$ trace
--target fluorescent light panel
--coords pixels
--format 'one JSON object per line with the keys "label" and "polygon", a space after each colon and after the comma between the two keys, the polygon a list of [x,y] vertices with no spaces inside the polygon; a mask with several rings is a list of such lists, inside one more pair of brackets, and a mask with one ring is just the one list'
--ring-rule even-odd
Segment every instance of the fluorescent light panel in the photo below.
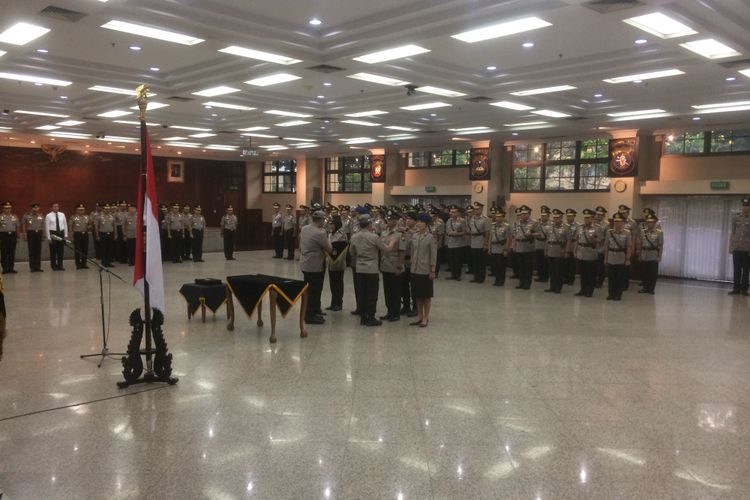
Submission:
{"label": "fluorescent light panel", "polygon": [[218,134],[207,132],[202,132],[198,133],[189,135],[189,137],[194,138],[201,138],[214,137]]}
{"label": "fluorescent light panel", "polygon": [[700,109],[696,112],[699,114],[706,114],[717,113],[732,112],[745,111],[750,110],[750,104],[745,105],[741,105],[720,107],[713,107],[704,109]]}
{"label": "fluorescent light panel", "polygon": [[187,138],[186,137],[178,136],[172,136],[174,137],[170,137],[161,139],[161,140],[171,142],[177,142],[187,140]]}
{"label": "fluorescent light panel", "polygon": [[441,88],[432,86],[421,86],[416,89],[417,91],[426,93],[448,97],[461,97],[467,95],[467,94],[460,92],[455,91]]}
{"label": "fluorescent light panel", "polygon": [[241,132],[249,132],[263,130],[267,130],[271,127],[261,126],[252,126],[254,127],[250,127],[239,129],[237,129]]}
{"label": "fluorescent light panel", "polygon": [[57,123],[56,125],[64,127],[81,125],[86,123],[85,121],[71,120],[65,120],[67,121],[62,121]]}
{"label": "fluorescent light panel", "polygon": [[489,130],[489,127],[483,126],[477,126],[473,127],[455,128],[450,128],[448,129],[449,131],[460,132],[476,130]]}
{"label": "fluorescent light panel", "polygon": [[68,81],[43,77],[32,75],[14,73],[4,72],[0,72],[0,78],[9,80],[33,83],[37,83],[63,87],[71,85],[72,81]]}
{"label": "fluorescent light panel", "polygon": [[[95,85],[87,89],[89,90],[103,92],[125,95],[136,97],[136,92],[134,88],[132,89],[123,88],[107,86],[103,85]],[[156,94],[149,91],[148,96],[152,97],[158,94]]]}
{"label": "fluorescent light panel", "polygon": [[201,143],[187,142],[171,142],[166,144],[169,146],[181,147],[192,148],[197,148],[201,147]]}
{"label": "fluorescent light panel", "polygon": [[268,52],[236,46],[229,46],[219,50],[219,52],[235,55],[252,59],[275,63],[285,65],[291,65],[301,62],[301,60],[288,57]]}
{"label": "fluorescent light panel", "polygon": [[315,140],[302,138],[292,137],[284,137],[284,140],[296,141],[305,142],[315,142]]}
{"label": "fluorescent light panel", "polygon": [[212,129],[190,126],[174,125],[170,125],[169,128],[177,129],[182,130],[187,130],[199,132],[210,132],[211,130]]}
{"label": "fluorescent light panel", "polygon": [[47,136],[62,138],[83,139],[91,137],[91,135],[85,133],[63,132],[52,132],[46,135],[49,135]]}
{"label": "fluorescent light panel", "polygon": [[510,123],[502,124],[506,127],[523,127],[532,126],[545,125],[549,123],[550,122],[542,121],[532,121],[528,122]]}
{"label": "fluorescent light panel", "polygon": [[204,148],[209,149],[216,150],[233,151],[237,150],[237,147],[228,145],[213,144],[209,144]]}
{"label": "fluorescent light panel", "polygon": [[116,20],[111,20],[100,27],[108,29],[146,37],[190,46],[198,44],[205,40],[188,35],[128,22]]}
{"label": "fluorescent light panel", "polygon": [[685,73],[678,69],[672,68],[674,69],[669,69],[637,74],[622,76],[602,80],[605,82],[614,84],[625,83],[641,80],[646,80],[681,75]]}
{"label": "fluorescent light panel", "polygon": [[750,105],[750,101],[733,101],[735,102],[718,103],[698,105],[692,105],[691,107],[695,109],[707,109],[720,108]]}
{"label": "fluorescent light panel", "polygon": [[347,145],[354,144],[361,144],[375,142],[375,139],[369,138],[355,138],[355,139],[347,141],[346,142]]}
{"label": "fluorescent light panel", "polygon": [[314,115],[301,113],[284,111],[280,110],[271,109],[273,110],[268,110],[263,113],[276,115],[281,116],[293,117],[302,118],[308,118]]}
{"label": "fluorescent light panel", "polygon": [[545,109],[541,109],[541,110],[532,111],[533,114],[557,118],[562,118],[572,116],[569,114],[552,110]]}
{"label": "fluorescent light panel", "polygon": [[367,54],[353,58],[354,60],[370,64],[408,57],[429,52],[431,50],[412,44],[392,48]]}
{"label": "fluorescent light panel", "polygon": [[408,140],[417,138],[418,136],[410,134],[398,134],[394,135],[382,135],[378,137],[383,138],[390,141],[403,140]]}
{"label": "fluorescent light panel", "polygon": [[487,40],[511,35],[524,32],[551,26],[552,24],[537,17],[532,16],[511,21],[507,21],[460,33],[450,36],[453,38],[468,43],[474,43]]}
{"label": "fluorescent light panel", "polygon": [[0,42],[20,46],[24,45],[44,35],[50,31],[50,29],[22,22],[20,22],[0,33]]}
{"label": "fluorescent light panel", "polygon": [[525,111],[534,109],[534,107],[510,101],[500,101],[496,102],[490,103],[490,105],[503,108],[508,109],[519,111]]}
{"label": "fluorescent light panel", "polygon": [[248,111],[256,109],[256,108],[248,106],[219,102],[213,101],[203,103],[204,106],[209,106],[228,109],[244,111]]}
{"label": "fluorescent light panel", "polygon": [[492,129],[487,128],[483,128],[481,129],[473,129],[460,131],[456,131],[461,135],[471,135],[478,134],[491,133],[495,131]]}
{"label": "fluorescent light panel", "polygon": [[411,132],[417,132],[420,130],[419,129],[411,127],[399,126],[386,126],[383,128],[394,130],[404,131]]}
{"label": "fluorescent light panel", "polygon": [[319,145],[315,143],[311,143],[307,142],[309,143],[292,144],[291,146],[298,149],[312,148],[319,147]]}
{"label": "fluorescent light panel", "polygon": [[110,111],[98,114],[97,116],[105,118],[115,118],[132,114],[131,112],[122,110],[113,110],[111,111]]}
{"label": "fluorescent light panel", "polygon": [[[130,120],[113,120],[113,123],[132,125],[135,125],[140,126],[141,122],[140,121]],[[152,123],[148,123],[147,121],[147,126],[154,127],[160,126],[162,124]]]}
{"label": "fluorescent light panel", "polygon": [[298,126],[307,124],[311,123],[311,122],[303,120],[293,120],[291,121],[283,122],[275,124],[275,126],[284,127]]}
{"label": "fluorescent light panel", "polygon": [[739,70],[738,72],[744,75],[745,76],[750,77],[750,67],[749,69]]}
{"label": "fluorescent light panel", "polygon": [[445,107],[451,107],[452,105],[447,103],[441,102],[430,102],[428,103],[418,104],[414,105],[401,107],[400,109],[411,111],[416,111],[430,109]]}
{"label": "fluorescent light panel", "polygon": [[659,118],[669,116],[669,113],[655,113],[651,114],[646,114],[633,116],[633,115],[617,117],[610,120],[614,122],[626,121],[643,120],[648,119]]}
{"label": "fluorescent light panel", "polygon": [[370,127],[379,126],[381,125],[378,123],[360,120],[342,120],[341,123],[351,124],[356,125],[366,126]]}
{"label": "fluorescent light panel", "polygon": [[133,143],[139,141],[135,138],[126,137],[120,136],[112,136],[106,135],[106,136],[99,138],[99,139],[103,141],[116,142]]}
{"label": "fluorescent light panel", "polygon": [[653,13],[634,17],[622,20],[627,24],[652,34],[663,39],[676,38],[698,33],[688,26],[660,12]]}
{"label": "fluorescent light panel", "polygon": [[44,130],[48,131],[60,129],[61,128],[60,126],[52,125],[45,125],[43,126],[39,126],[34,128],[37,130]]}
{"label": "fluorescent light panel", "polygon": [[220,95],[224,95],[233,93],[241,91],[239,89],[227,86],[218,86],[211,88],[191,93],[194,95],[205,97],[212,97]]}
{"label": "fluorescent light panel", "polygon": [[559,85],[557,86],[546,87],[540,88],[532,89],[521,91],[511,92],[510,95],[521,96],[527,96],[558,92],[562,91],[573,90],[577,88],[577,87],[569,85]]}
{"label": "fluorescent light panel", "polygon": [[242,133],[241,136],[246,137],[270,138],[277,138],[277,136],[265,134],[251,133]]}
{"label": "fluorescent light panel", "polygon": [[1,57],[6,54],[8,53],[5,51],[0,50],[0,57]]}
{"label": "fluorescent light panel", "polygon": [[245,82],[244,83],[251,85],[262,87],[278,84],[284,83],[296,80],[301,79],[301,77],[291,74],[287,73],[277,73],[279,74],[268,75],[268,76],[256,78]]}
{"label": "fluorescent light panel", "polygon": [[353,118],[376,116],[386,114],[388,114],[388,112],[379,110],[374,110],[370,111],[366,111],[346,114],[345,116]]}
{"label": "fluorescent light panel", "polygon": [[[147,103],[147,110],[154,110],[170,106],[169,104],[151,101]],[[130,108],[129,109],[135,110],[139,110],[139,107],[137,105]]]}
{"label": "fluorescent light panel", "polygon": [[390,86],[399,86],[408,84],[411,82],[400,80],[395,78],[367,73],[361,72],[351,75],[346,76],[349,78],[360,80],[372,83],[380,84]]}
{"label": "fluorescent light panel", "polygon": [[68,118],[69,115],[53,113],[39,111],[23,110],[14,110],[13,112],[17,114],[25,114],[30,115],[43,116],[59,118]]}
{"label": "fluorescent light panel", "polygon": [[627,111],[624,112],[608,113],[607,116],[614,117],[623,117],[630,116],[647,115],[665,113],[666,111],[662,109],[649,109],[645,110]]}
{"label": "fluorescent light panel", "polygon": [[726,45],[714,39],[709,38],[709,39],[696,40],[680,44],[680,46],[709,59],[718,59],[730,57],[740,56],[741,53]]}

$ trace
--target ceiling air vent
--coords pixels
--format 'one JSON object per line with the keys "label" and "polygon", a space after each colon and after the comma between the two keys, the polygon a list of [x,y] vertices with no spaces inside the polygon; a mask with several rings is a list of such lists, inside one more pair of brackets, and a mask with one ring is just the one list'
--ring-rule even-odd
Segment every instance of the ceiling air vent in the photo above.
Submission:
{"label": "ceiling air vent", "polygon": [[88,16],[88,14],[67,9],[50,5],[40,11],[39,15],[51,18],[75,23]]}
{"label": "ceiling air vent", "polygon": [[103,120],[103,118],[96,116],[84,116],[83,115],[82,120],[87,121],[99,121]]}
{"label": "ceiling air vent", "polygon": [[180,102],[190,102],[196,100],[193,98],[178,96],[170,96],[165,99]]}
{"label": "ceiling air vent", "polygon": [[605,14],[613,12],[637,7],[643,4],[643,2],[639,0],[590,0],[582,3],[583,6],[600,13]]}
{"label": "ceiling air vent", "polygon": [[220,130],[215,133],[220,134],[234,134],[238,133],[236,131]]}
{"label": "ceiling air vent", "polygon": [[475,96],[477,97],[466,98],[465,100],[476,103],[483,103],[495,100],[493,99],[488,97],[482,96]]}
{"label": "ceiling air vent", "polygon": [[327,74],[342,71],[344,68],[339,67],[326,64],[322,64],[306,68],[309,70],[315,71]]}
{"label": "ceiling air vent", "polygon": [[581,116],[573,116],[566,118],[566,120],[571,121],[579,121],[588,119],[587,117]]}
{"label": "ceiling air vent", "polygon": [[739,60],[724,62],[719,63],[720,66],[731,69],[741,67],[742,69],[747,68],[750,64],[750,59],[746,59],[744,60]]}

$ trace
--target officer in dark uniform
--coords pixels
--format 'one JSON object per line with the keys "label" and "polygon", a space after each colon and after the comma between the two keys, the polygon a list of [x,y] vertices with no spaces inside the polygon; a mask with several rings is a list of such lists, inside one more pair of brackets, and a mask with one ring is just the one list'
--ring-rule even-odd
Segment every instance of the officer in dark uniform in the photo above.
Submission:
{"label": "officer in dark uniform", "polygon": [[202,214],[202,208],[199,204],[194,207],[194,212],[191,218],[191,227],[192,257],[194,262],[203,262],[202,255],[202,248],[204,235],[204,231],[206,226],[205,218]]}
{"label": "officer in dark uniform", "polygon": [[534,240],[536,235],[533,230],[536,224],[530,217],[531,208],[523,204],[519,209],[519,217],[513,226],[512,234],[513,236],[513,247],[518,263],[519,284],[515,288],[530,290],[533,274]]}
{"label": "officer in dark uniform", "polygon": [[160,236],[162,262],[169,260],[170,244],[168,226],[168,218],[169,210],[166,204],[161,204],[159,214]]}
{"label": "officer in dark uniform", "polygon": [[550,283],[549,287],[544,292],[561,293],[564,277],[564,261],[571,236],[569,232],[568,226],[564,224],[562,220],[563,212],[555,208],[552,212],[552,223],[545,228],[546,234],[546,246],[545,253],[549,267]]}
{"label": "officer in dark uniform", "polygon": [[73,236],[74,254],[76,269],[84,269],[88,268],[87,263],[89,239],[89,231],[91,223],[89,216],[85,214],[85,207],[82,203],[77,205],[75,214],[71,217],[69,222],[70,226],[69,231]]}
{"label": "officer in dark uniform", "polygon": [[664,236],[662,231],[658,226],[658,219],[654,213],[649,213],[645,216],[645,220],[640,235],[636,243],[636,247],[639,261],[642,269],[642,281],[641,288],[638,293],[643,293],[654,294],[658,275],[658,270],[662,255],[664,243]]}
{"label": "officer in dark uniform", "polygon": [[12,204],[7,200],[3,205],[2,212],[0,215],[0,255],[2,263],[2,270],[3,274],[15,274],[14,266],[15,262],[15,256],[20,222],[17,216],[11,212]]}
{"label": "officer in dark uniform", "polygon": [[[92,235],[95,235],[95,229],[94,227],[99,216],[102,212],[102,204],[97,202],[93,210],[89,213],[90,229]],[[94,237],[93,246],[94,246],[95,258],[100,261],[101,255],[100,241]],[[162,249],[164,249],[164,244],[162,244]]]}
{"label": "officer in dark uniform", "polygon": [[44,272],[41,268],[41,255],[44,225],[44,215],[39,212],[39,203],[32,203],[30,207],[31,211],[25,214],[23,218],[22,232],[27,241],[29,258],[29,266],[31,272]]}

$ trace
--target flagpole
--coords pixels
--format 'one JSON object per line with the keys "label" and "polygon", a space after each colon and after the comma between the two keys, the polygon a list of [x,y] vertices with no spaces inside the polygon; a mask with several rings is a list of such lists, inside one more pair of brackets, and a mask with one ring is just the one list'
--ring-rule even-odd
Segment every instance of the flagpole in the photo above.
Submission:
{"label": "flagpole", "polygon": [[[147,191],[147,157],[148,153],[146,115],[148,100],[148,88],[145,84],[140,86],[136,89],[140,120],[140,150],[141,154],[140,169],[140,190],[142,197],[146,195]],[[152,346],[151,310],[149,284],[147,277],[147,238],[142,238],[143,244],[141,249],[143,266],[144,306],[146,369],[146,373],[150,375],[153,371]],[[144,208],[143,212],[139,215],[143,221],[146,207],[142,198],[139,202]],[[144,223],[142,229],[144,233],[147,229]]]}

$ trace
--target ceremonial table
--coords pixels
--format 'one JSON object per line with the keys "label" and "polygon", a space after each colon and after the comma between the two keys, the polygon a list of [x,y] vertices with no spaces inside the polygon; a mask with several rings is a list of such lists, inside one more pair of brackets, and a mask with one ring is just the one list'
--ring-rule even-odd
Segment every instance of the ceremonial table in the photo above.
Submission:
{"label": "ceremonial table", "polygon": [[179,293],[183,295],[187,303],[187,309],[188,319],[192,318],[200,307],[202,316],[202,322],[205,323],[207,307],[215,314],[220,307],[227,301],[227,285],[219,280],[199,280],[194,283],[186,283],[180,288]]}

